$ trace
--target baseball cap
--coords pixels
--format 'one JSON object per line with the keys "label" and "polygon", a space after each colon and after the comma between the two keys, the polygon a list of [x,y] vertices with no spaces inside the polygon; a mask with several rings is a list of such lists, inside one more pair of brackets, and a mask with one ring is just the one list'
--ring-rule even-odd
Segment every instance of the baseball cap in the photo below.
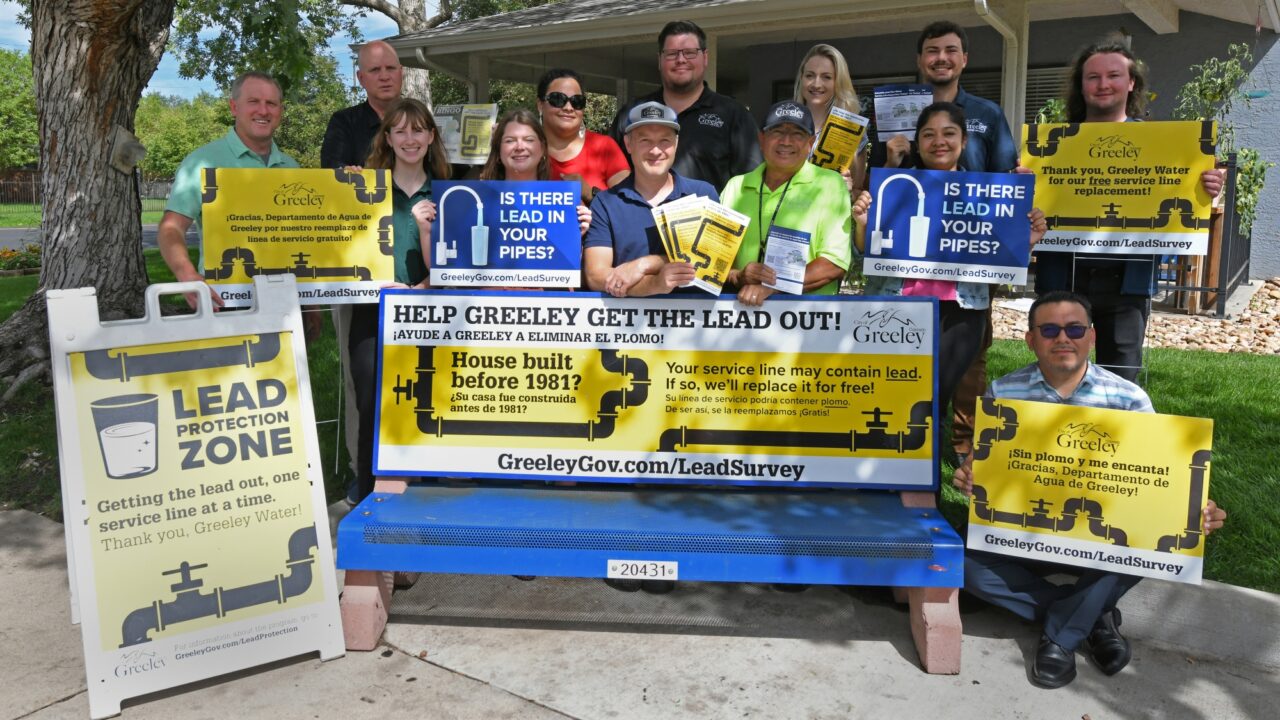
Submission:
{"label": "baseball cap", "polygon": [[671,128],[678,133],[680,129],[676,114],[670,107],[655,101],[649,101],[636,106],[629,111],[624,133],[628,133],[634,128],[646,125],[660,125]]}
{"label": "baseball cap", "polygon": [[773,127],[786,123],[796,125],[810,134],[814,133],[814,122],[810,112],[806,106],[786,99],[771,106],[766,117],[761,131],[767,131]]}

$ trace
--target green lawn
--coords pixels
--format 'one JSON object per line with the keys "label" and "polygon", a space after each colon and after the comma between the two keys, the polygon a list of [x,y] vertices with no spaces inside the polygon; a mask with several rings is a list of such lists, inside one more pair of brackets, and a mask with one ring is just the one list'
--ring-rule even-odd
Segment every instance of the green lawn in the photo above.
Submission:
{"label": "green lawn", "polygon": [[[41,210],[39,205],[33,204],[26,204],[0,203],[0,228],[36,227],[40,225],[41,219]],[[163,214],[164,199],[150,198],[143,198],[142,203],[141,224],[157,224]]]}
{"label": "green lawn", "polygon": [[[1280,593],[1280,511],[1280,445],[1274,437],[1280,421],[1280,357],[1157,349],[1150,351],[1147,385],[1158,412],[1214,418],[1215,430],[1210,496],[1230,512],[1225,529],[1211,536],[1204,574],[1209,579]],[[0,482],[0,507],[22,507],[56,518],[60,517],[54,416],[48,387],[31,385],[0,411]],[[338,417],[338,355],[332,325],[325,319],[323,335],[307,347],[313,400],[318,421]],[[335,423],[321,423],[318,429],[326,487],[330,502],[343,496],[350,477],[345,447],[338,447]],[[989,356],[989,371],[994,378],[1033,360],[1022,342],[996,341]],[[0,321],[16,310],[35,287],[36,276],[0,278]],[[945,470],[943,511],[953,519],[966,513],[965,499],[950,488],[950,470]],[[145,252],[151,282],[172,280],[157,251]],[[340,454],[335,472],[335,451]]]}

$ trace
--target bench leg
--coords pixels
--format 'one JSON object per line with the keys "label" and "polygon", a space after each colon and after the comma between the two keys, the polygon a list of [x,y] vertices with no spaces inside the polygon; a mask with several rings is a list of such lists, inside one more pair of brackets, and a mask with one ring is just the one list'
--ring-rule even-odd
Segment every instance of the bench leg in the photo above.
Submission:
{"label": "bench leg", "polygon": [[[396,494],[403,494],[407,488],[408,482],[405,478],[390,476],[377,476],[375,480],[374,492]],[[394,578],[394,588],[399,589],[409,589],[418,581],[419,573],[413,572],[396,572]]]}
{"label": "bench leg", "polygon": [[958,588],[907,588],[912,636],[925,671],[931,674],[958,674],[960,670],[962,628],[958,608]]}
{"label": "bench leg", "polygon": [[341,614],[345,644],[348,650],[369,651],[375,649],[387,623],[393,583],[393,572],[348,570],[345,575],[344,588],[340,603]]}

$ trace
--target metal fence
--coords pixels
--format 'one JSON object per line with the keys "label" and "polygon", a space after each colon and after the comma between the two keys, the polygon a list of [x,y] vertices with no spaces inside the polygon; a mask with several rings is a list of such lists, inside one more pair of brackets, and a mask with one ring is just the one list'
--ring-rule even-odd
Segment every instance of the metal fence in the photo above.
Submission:
{"label": "metal fence", "polygon": [[1208,254],[1204,256],[1171,256],[1163,259],[1158,285],[1168,303],[1193,313],[1211,308],[1216,317],[1225,317],[1228,298],[1240,285],[1249,279],[1251,247],[1251,236],[1240,233],[1240,220],[1236,208],[1235,184],[1237,171],[1237,155],[1231,152],[1226,161],[1227,172],[1221,215],[1214,219],[1218,226],[1211,229]]}
{"label": "metal fence", "polygon": [[[40,225],[41,213],[42,190],[39,179],[34,177],[14,180],[0,180],[0,227],[34,227]],[[172,184],[171,179],[141,180],[139,186],[142,202],[142,213],[163,211],[165,202]]]}

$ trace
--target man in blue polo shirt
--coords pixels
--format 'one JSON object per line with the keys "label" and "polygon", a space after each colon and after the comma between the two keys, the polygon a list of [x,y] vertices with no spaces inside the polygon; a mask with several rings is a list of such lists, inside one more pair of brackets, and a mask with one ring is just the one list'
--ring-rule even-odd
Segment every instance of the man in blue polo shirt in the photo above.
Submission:
{"label": "man in blue polo shirt", "polygon": [[[202,172],[203,168],[297,168],[299,163],[279,150],[272,137],[280,123],[282,110],[282,92],[277,82],[268,74],[257,72],[245,72],[232,83],[229,105],[235,124],[224,136],[195,150],[186,157],[177,170],[165,211],[158,227],[157,242],[166,263],[178,281],[204,280],[202,269],[194,267],[188,256],[185,235],[190,226],[201,219]],[[222,306],[218,293],[210,289],[214,306]],[[195,297],[189,294],[188,303],[195,307]]]}
{"label": "man in blue polo shirt", "polygon": [[584,274],[587,288],[620,297],[665,294],[694,280],[695,270],[691,264],[667,262],[651,210],[655,207],[688,196],[703,196],[719,202],[716,189],[706,182],[682,177],[671,171],[676,155],[680,127],[675,111],[659,102],[645,102],[628,111],[624,143],[634,166],[632,175],[606,192],[597,193],[591,204],[592,220],[584,240]]}

